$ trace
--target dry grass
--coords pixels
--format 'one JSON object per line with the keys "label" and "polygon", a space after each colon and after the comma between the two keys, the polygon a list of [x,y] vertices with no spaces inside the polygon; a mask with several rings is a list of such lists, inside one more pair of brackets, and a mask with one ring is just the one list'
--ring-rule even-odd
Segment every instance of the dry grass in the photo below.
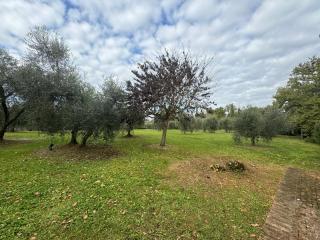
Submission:
{"label": "dry grass", "polygon": [[49,151],[49,149],[42,149],[33,153],[41,158],[50,159],[50,158],[55,159],[60,159],[72,161],[93,160],[105,160],[115,156],[119,155],[119,151],[113,147],[105,145],[89,145],[85,147],[82,147],[70,145],[60,145],[54,147],[52,151]]}
{"label": "dry grass", "polygon": [[247,168],[243,173],[224,171],[226,172],[218,172],[211,169],[210,166],[217,164],[223,165],[228,161],[237,159],[226,157],[221,157],[219,158],[199,158],[186,161],[172,163],[169,167],[166,176],[170,184],[176,184],[183,187],[189,187],[196,188],[200,186],[204,188],[207,191],[213,193],[223,188],[238,188],[242,187],[251,189],[251,190],[260,192],[267,196],[274,196],[284,171],[284,168],[278,166],[264,165],[257,165],[250,162],[243,162]]}

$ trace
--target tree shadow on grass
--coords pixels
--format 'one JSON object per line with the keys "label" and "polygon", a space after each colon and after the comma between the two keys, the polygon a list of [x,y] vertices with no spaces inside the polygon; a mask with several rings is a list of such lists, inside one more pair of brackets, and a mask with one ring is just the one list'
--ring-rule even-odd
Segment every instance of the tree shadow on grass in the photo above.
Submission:
{"label": "tree shadow on grass", "polygon": [[112,158],[120,155],[120,151],[114,147],[109,145],[101,145],[95,144],[93,145],[89,145],[85,147],[81,147],[72,145],[59,145],[54,147],[52,151],[48,149],[42,149],[35,152],[34,151],[34,155],[43,159],[63,160],[70,161],[82,161],[87,160],[91,161],[96,160],[108,160]]}

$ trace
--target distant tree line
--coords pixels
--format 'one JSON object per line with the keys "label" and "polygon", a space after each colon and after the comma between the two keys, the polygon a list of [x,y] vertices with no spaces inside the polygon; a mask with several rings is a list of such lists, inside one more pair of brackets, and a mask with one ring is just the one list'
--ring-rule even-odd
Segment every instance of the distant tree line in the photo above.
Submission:
{"label": "distant tree line", "polygon": [[27,53],[18,60],[0,47],[0,140],[3,141],[5,132],[18,126],[38,130],[52,134],[61,134],[70,133],[70,144],[85,146],[91,137],[103,137],[107,142],[112,140],[119,131],[126,131],[128,137],[132,136],[132,130],[139,125],[162,130],[160,145],[165,146],[168,129],[179,129],[184,133],[198,131],[213,133],[219,129],[233,133],[236,143],[248,138],[253,146],[261,139],[269,141],[278,134],[299,135],[311,142],[320,143],[320,58],[314,57],[294,68],[286,86],[278,89],[273,105],[261,108],[255,107],[238,108],[233,103],[223,107],[212,108],[211,91],[209,87],[211,80],[206,73],[210,62],[193,58],[189,52],[171,52],[165,51],[153,60],[147,60],[138,64],[136,69],[132,71],[134,78],[123,86],[112,77],[106,78],[99,89],[94,88],[82,78],[72,60],[70,51],[60,36],[44,27],[35,27],[25,38]]}

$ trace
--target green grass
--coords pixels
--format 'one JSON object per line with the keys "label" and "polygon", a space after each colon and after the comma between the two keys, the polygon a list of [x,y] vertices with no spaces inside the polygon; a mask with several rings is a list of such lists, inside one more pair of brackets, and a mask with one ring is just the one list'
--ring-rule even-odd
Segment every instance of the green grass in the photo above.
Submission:
{"label": "green grass", "polygon": [[[47,147],[49,140],[46,136],[32,132],[10,133],[6,135],[8,139],[26,138],[30,141],[0,145],[0,239],[28,239],[34,236],[38,239],[178,239],[245,239],[258,237],[262,229],[252,224],[262,225],[271,204],[272,196],[264,193],[267,187],[274,193],[284,168],[288,166],[293,166],[313,170],[320,171],[320,147],[291,137],[278,137],[269,143],[260,142],[255,148],[246,143],[235,145],[230,134],[219,132],[214,134],[204,133],[183,134],[173,130],[168,132],[168,148],[160,149],[154,146],[160,139],[160,132],[151,130],[136,130],[134,138],[118,137],[112,145],[121,153],[111,159],[99,160],[71,160],[60,156],[45,158],[39,156],[38,151]],[[238,174],[223,175],[227,181],[236,180],[222,187],[203,181],[192,183],[180,181],[189,173],[182,168],[173,173],[169,171],[172,164],[199,159],[214,159],[224,157],[240,160],[247,164],[257,165],[259,170],[267,166],[270,176],[253,179],[248,177],[251,173],[243,176]],[[55,141],[62,143],[67,141],[56,136]],[[256,172],[258,177],[263,173]]]}

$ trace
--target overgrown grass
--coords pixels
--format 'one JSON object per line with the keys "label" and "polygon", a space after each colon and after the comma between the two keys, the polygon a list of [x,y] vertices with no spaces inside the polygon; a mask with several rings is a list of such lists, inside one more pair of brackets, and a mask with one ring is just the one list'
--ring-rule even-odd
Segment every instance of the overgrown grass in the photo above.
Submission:
{"label": "overgrown grass", "polygon": [[[134,138],[117,137],[112,147],[121,153],[111,158],[96,160],[72,160],[59,154],[45,158],[37,153],[48,146],[49,138],[32,132],[12,133],[7,134],[8,139],[24,139],[24,141],[12,141],[0,146],[0,239],[28,239],[33,237],[37,239],[239,239],[258,238],[266,215],[271,205],[273,196],[285,167],[291,166],[320,171],[320,146],[287,137],[278,137],[269,143],[260,142],[255,148],[246,143],[235,145],[230,134],[219,132],[214,134],[204,133],[183,134],[172,130],[168,132],[168,146],[165,150],[156,147],[160,139],[160,132],[151,130],[136,130]],[[205,180],[208,174],[205,163],[228,158],[242,161],[250,167],[249,173],[243,175],[237,174],[211,173],[209,181]],[[202,168],[197,168],[196,176],[201,180],[190,183],[181,176],[191,173],[181,168],[172,172],[170,166],[179,162],[188,162],[192,164],[203,163],[204,172],[202,177]],[[68,140],[55,137],[54,141],[64,143]],[[217,184],[217,179],[224,179],[222,183]],[[268,169],[263,176],[264,166]]]}

